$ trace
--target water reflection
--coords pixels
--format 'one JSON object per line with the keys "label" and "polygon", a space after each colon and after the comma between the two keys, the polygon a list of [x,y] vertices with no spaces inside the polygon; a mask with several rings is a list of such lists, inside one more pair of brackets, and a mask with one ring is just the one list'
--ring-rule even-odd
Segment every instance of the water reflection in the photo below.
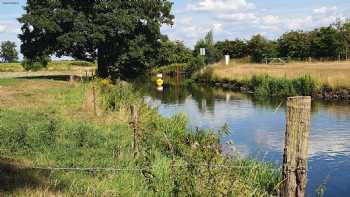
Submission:
{"label": "water reflection", "polygon": [[[180,87],[165,86],[162,93],[156,91],[153,85],[142,84],[141,88],[144,92],[145,98],[153,105],[157,105],[160,113],[165,116],[171,116],[176,113],[183,112],[187,114],[190,120],[190,127],[196,127],[216,129],[221,128],[226,122],[231,130],[231,134],[223,138],[221,142],[233,141],[236,147],[243,156],[247,156],[254,157],[261,160],[273,162],[280,164],[282,157],[282,153],[284,142],[285,120],[285,103],[280,100],[257,100],[249,95],[195,85],[187,87],[184,86]],[[313,101],[309,154],[309,176],[308,193],[312,194],[322,183],[326,182],[326,196],[346,196],[350,191],[350,107],[349,103],[332,103]]]}

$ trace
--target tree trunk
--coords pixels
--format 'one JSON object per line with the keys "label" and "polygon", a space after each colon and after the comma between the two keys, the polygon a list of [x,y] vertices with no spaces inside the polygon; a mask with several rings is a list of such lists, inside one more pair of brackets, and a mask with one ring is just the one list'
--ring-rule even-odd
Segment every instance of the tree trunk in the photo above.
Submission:
{"label": "tree trunk", "polygon": [[109,67],[111,66],[110,59],[107,53],[108,53],[107,50],[102,47],[101,46],[98,50],[98,59],[97,57],[98,66],[97,75],[102,78],[108,78],[109,76]]}

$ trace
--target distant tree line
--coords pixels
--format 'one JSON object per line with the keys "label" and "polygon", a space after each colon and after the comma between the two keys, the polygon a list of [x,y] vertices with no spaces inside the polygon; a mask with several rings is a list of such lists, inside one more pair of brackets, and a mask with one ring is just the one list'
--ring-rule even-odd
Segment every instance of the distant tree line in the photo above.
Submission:
{"label": "distant tree line", "polygon": [[276,40],[270,40],[261,35],[255,35],[249,40],[242,40],[238,39],[234,40],[228,40],[217,42],[214,46],[221,52],[221,56],[227,54],[234,58],[242,58],[250,56],[252,62],[262,62],[264,58],[273,58],[282,57],[299,60],[305,60],[311,57],[321,60],[334,60],[340,58],[344,59],[349,57],[350,51],[350,21],[342,22],[337,20],[337,22],[327,27],[323,27],[315,29],[312,31],[291,31],[284,34]]}
{"label": "distant tree line", "polygon": [[[328,26],[315,29],[311,31],[292,31],[285,33],[276,40],[270,40],[259,34],[254,36],[249,40],[240,40],[242,39],[228,40],[215,42],[213,38],[213,32],[211,31],[206,34],[204,38],[198,40],[193,50],[185,47],[183,43],[178,41],[174,42],[167,39],[163,40],[162,47],[160,51],[160,56],[161,61],[157,61],[157,65],[162,66],[177,63],[186,63],[192,65],[192,70],[197,70],[206,64],[212,64],[222,59],[224,55],[228,55],[232,58],[238,59],[243,58],[249,58],[251,62],[259,63],[263,62],[266,58],[286,58],[292,60],[297,60],[304,61],[310,58],[321,60],[335,60],[339,58],[344,59],[350,58],[350,20],[344,22],[338,21]],[[200,55],[200,48],[205,48],[207,54],[202,57]]]}

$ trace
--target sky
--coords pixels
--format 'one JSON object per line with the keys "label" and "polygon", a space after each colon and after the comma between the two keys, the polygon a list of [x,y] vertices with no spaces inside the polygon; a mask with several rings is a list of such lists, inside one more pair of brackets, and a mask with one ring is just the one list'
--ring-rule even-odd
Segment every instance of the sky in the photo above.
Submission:
{"label": "sky", "polygon": [[[173,13],[175,16],[175,25],[171,27],[166,25],[161,28],[163,34],[167,34],[170,39],[182,41],[189,47],[193,47],[197,40],[203,37],[210,30],[214,30],[214,39],[217,41],[228,39],[249,39],[252,35],[261,34],[271,39],[276,39],[286,31],[295,30],[311,30],[315,28],[328,25],[332,23],[338,18],[343,19],[350,18],[350,0],[172,0],[173,4]],[[26,0],[0,0],[0,41],[9,40],[16,42],[19,47],[20,43],[16,35],[20,32],[20,25],[16,19],[21,16],[24,12],[23,8],[26,4]]]}

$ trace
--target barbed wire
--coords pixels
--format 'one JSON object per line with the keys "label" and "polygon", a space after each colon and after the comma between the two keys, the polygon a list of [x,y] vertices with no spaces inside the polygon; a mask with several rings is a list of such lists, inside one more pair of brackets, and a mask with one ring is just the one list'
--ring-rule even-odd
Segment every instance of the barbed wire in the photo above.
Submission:
{"label": "barbed wire", "polygon": [[[105,171],[105,172],[109,171],[111,172],[126,171],[142,171],[151,170],[155,168],[154,166],[152,167],[129,168],[127,167],[110,167],[106,168],[100,167],[60,167],[44,166],[16,165],[21,168],[32,169],[40,170],[59,171],[86,171],[101,172]],[[208,164],[184,163],[182,164],[173,164],[168,167],[172,167],[183,168],[195,167],[199,168],[203,167],[214,168],[243,169],[260,170],[277,171],[281,171],[280,168],[263,168],[255,166],[230,165],[218,164]],[[5,155],[1,155],[0,158],[15,159],[13,158]],[[10,151],[5,149],[0,149],[0,154],[1,152],[2,151]],[[22,155],[19,153],[20,154],[13,153],[10,154],[17,155]]]}
{"label": "barbed wire", "polygon": [[[132,171],[142,171],[151,170],[155,168],[155,167],[132,168],[115,167],[113,168],[100,168],[94,167],[96,168],[90,167],[54,167],[34,166],[23,165],[18,167],[25,169],[43,170],[54,171],[74,171],[101,172],[105,172]],[[170,165],[170,167],[198,167],[220,168],[237,169],[243,169],[260,170],[264,170],[280,172],[280,169],[266,168],[263,169],[258,167],[250,166],[225,165],[219,164],[193,164],[187,163],[189,164],[182,164]]]}

